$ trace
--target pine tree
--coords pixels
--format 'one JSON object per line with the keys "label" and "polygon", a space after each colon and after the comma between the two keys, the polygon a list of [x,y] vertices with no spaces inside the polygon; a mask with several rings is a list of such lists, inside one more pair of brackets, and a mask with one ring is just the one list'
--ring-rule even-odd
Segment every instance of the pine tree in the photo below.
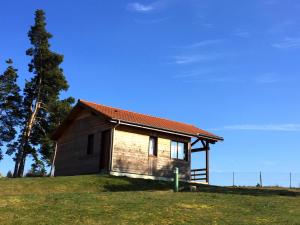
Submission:
{"label": "pine tree", "polygon": [[26,173],[26,177],[41,177],[46,176],[46,170],[44,164],[40,161],[41,162],[36,162],[31,165],[31,169]]}
{"label": "pine tree", "polygon": [[14,140],[17,132],[16,129],[20,122],[21,118],[20,106],[22,99],[20,95],[20,89],[16,82],[18,77],[17,73],[17,69],[12,66],[13,62],[10,58],[6,62],[8,66],[4,73],[0,77],[0,161],[3,157],[3,152],[1,148],[5,145],[10,144],[10,142]]}
{"label": "pine tree", "polygon": [[23,112],[25,121],[20,133],[18,142],[13,147],[17,147],[15,162],[14,177],[23,175],[24,171],[25,162],[27,155],[31,155],[35,158],[37,158],[37,146],[41,143],[43,138],[48,134],[49,126],[47,123],[50,111],[51,105],[60,100],[59,99],[60,92],[68,89],[68,85],[60,65],[63,60],[63,56],[50,50],[49,40],[52,36],[46,29],[45,14],[43,10],[37,10],[35,13],[35,23],[31,28],[28,34],[32,47],[27,50],[26,54],[32,58],[29,64],[29,72],[33,73],[34,75],[31,80],[26,82],[24,90]]}
{"label": "pine tree", "polygon": [[12,172],[10,171],[8,171],[6,177],[8,178],[12,178],[13,176]]}

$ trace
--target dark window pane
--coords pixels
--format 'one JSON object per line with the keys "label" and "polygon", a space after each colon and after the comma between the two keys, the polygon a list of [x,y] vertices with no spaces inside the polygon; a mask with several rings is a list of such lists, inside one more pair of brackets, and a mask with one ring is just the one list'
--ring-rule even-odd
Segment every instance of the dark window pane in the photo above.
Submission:
{"label": "dark window pane", "polygon": [[189,156],[188,145],[186,142],[184,145],[185,152],[185,156],[184,160],[189,161]]}
{"label": "dark window pane", "polygon": [[94,134],[90,134],[92,135],[88,135],[87,151],[88,156],[89,155],[93,153],[94,145]]}

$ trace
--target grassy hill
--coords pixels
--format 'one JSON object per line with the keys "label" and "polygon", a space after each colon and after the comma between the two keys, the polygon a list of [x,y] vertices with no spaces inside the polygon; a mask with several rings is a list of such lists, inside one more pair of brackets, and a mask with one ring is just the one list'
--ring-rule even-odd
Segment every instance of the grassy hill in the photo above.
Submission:
{"label": "grassy hill", "polygon": [[201,186],[199,192],[184,191],[177,193],[171,192],[172,183],[136,179],[120,178],[105,176],[90,175],[84,176],[45,178],[0,179],[0,224],[285,224],[300,224],[300,190],[274,189],[233,188]]}

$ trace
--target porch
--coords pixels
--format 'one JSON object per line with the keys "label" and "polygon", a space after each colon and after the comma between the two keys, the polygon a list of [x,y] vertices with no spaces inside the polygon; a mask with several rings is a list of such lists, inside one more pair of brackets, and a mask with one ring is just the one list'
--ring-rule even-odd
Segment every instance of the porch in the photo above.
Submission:
{"label": "porch", "polygon": [[[209,184],[209,156],[210,144],[215,144],[216,141],[203,139],[199,137],[191,143],[191,158],[193,158],[193,153],[202,152],[204,152],[205,156],[205,167],[199,168],[191,169],[190,178],[191,182],[194,182],[205,183]],[[198,142],[199,146],[199,147],[196,148],[194,147]]]}

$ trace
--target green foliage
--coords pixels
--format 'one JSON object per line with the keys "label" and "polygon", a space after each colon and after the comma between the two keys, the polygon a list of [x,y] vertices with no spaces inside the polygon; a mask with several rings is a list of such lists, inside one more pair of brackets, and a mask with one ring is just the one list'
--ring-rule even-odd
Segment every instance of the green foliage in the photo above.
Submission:
{"label": "green foliage", "polygon": [[13,176],[12,172],[10,171],[8,171],[6,177],[8,178],[12,178]]}
{"label": "green foliage", "polygon": [[3,154],[1,148],[6,143],[8,146],[15,137],[17,132],[16,128],[20,122],[21,118],[20,106],[22,99],[20,95],[20,89],[17,83],[17,77],[18,79],[17,70],[12,66],[13,62],[10,58],[6,62],[8,66],[4,73],[0,76],[0,161],[3,157]]}
{"label": "green foliage", "polygon": [[46,107],[53,102],[57,100],[61,91],[69,88],[62,69],[59,67],[63,60],[63,56],[50,50],[49,40],[52,36],[46,29],[45,14],[43,10],[37,10],[35,14],[35,23],[28,32],[28,36],[32,45],[33,46],[26,51],[27,55],[32,57],[31,61],[29,65],[29,72],[36,74],[26,85],[24,92],[25,97],[25,101],[30,102],[29,106],[33,104],[33,100],[38,100],[42,102]]}
{"label": "green foliage", "polygon": [[43,10],[36,10],[35,15],[35,22],[28,33],[29,40],[32,46],[26,51],[26,55],[30,56],[31,60],[29,64],[29,72],[33,74],[33,77],[25,83],[25,87],[23,91],[24,99],[22,103],[22,112],[24,117],[24,121],[21,126],[18,141],[10,144],[9,149],[9,153],[16,152],[16,162],[14,176],[20,176],[23,174],[25,161],[27,155],[31,155],[34,159],[37,167],[41,162],[39,159],[39,153],[44,161],[49,165],[51,161],[54,148],[54,143],[51,141],[50,136],[54,129],[59,125],[71,108],[74,102],[74,98],[68,98],[60,101],[60,92],[68,90],[68,84],[66,80],[62,69],[60,65],[63,61],[63,56],[51,50],[49,40],[52,36],[46,29],[45,14]]}
{"label": "green foliage", "polygon": [[31,169],[26,173],[26,177],[42,177],[46,176],[46,170],[44,165],[41,161],[37,161],[31,165]]}
{"label": "green foliage", "polygon": [[244,224],[248,225],[255,224],[299,224],[300,218],[300,190],[255,188],[221,188],[200,185],[197,192],[183,192],[173,193],[172,184],[168,182],[95,175],[81,176],[45,178],[0,179],[0,207],[0,220],[0,224],[198,224]]}
{"label": "green foliage", "polygon": [[3,157],[2,147],[6,146],[6,154],[11,155],[15,153],[15,165],[14,176],[22,176],[25,164],[26,156],[31,155],[35,162],[29,174],[39,174],[44,172],[44,161],[47,165],[51,164],[52,157],[54,150],[54,142],[49,138],[56,127],[59,126],[71,109],[72,105],[75,101],[72,97],[60,100],[60,92],[68,90],[68,84],[66,80],[62,69],[60,66],[63,60],[63,55],[57,53],[51,50],[49,40],[52,36],[46,29],[45,14],[43,10],[36,10],[35,15],[35,22],[28,32],[31,47],[26,51],[26,55],[31,57],[28,71],[34,75],[30,80],[26,80],[23,92],[23,96],[20,95],[20,89],[17,84],[17,71],[12,65],[12,59],[7,60],[8,67],[0,77],[0,161]]}
{"label": "green foliage", "polygon": [[49,165],[51,165],[54,152],[55,148],[55,142],[51,140],[50,136],[54,131],[63,121],[72,109],[72,105],[75,103],[75,99],[71,97],[68,98],[63,100],[59,100],[54,102],[53,101],[51,105],[49,105],[49,113],[44,127],[47,127],[47,135],[45,135],[40,139],[39,144],[39,153],[41,154],[43,161],[45,161],[49,167]]}

